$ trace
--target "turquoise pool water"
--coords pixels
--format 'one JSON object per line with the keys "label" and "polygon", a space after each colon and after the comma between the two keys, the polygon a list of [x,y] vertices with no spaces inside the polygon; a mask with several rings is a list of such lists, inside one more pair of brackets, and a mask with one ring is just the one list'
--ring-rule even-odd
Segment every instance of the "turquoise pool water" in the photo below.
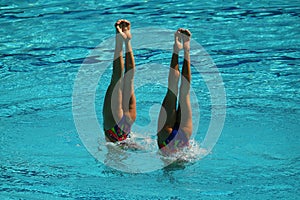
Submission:
{"label": "turquoise pool water", "polygon": [[[111,1],[31,1],[0,1],[0,94],[0,199],[297,199],[300,193],[299,188],[300,159],[299,154],[300,71],[299,66],[300,25],[299,21],[300,7],[298,1],[241,1],[237,2],[211,1],[207,2],[189,1],[121,1],[117,2]],[[193,34],[193,39],[202,45],[214,61],[223,79],[226,92],[226,119],[221,137],[211,153],[203,159],[177,166],[173,166],[147,173],[132,174],[116,170],[105,165],[89,154],[79,137],[74,123],[72,109],[72,98],[74,82],[83,61],[97,45],[114,35],[113,23],[120,18],[126,18],[132,22],[132,30],[151,26],[164,29],[175,30],[179,27],[189,28]],[[193,85],[200,107],[200,116],[199,129],[194,135],[197,142],[201,143],[208,128],[211,117],[210,93],[201,76],[193,70]],[[161,102],[166,89],[147,84],[136,90],[138,113],[137,124],[145,125],[151,121],[150,109],[153,104]],[[152,50],[136,50],[137,71],[152,72],[150,67],[137,68],[150,61],[168,65],[170,57],[168,53]],[[104,74],[97,88],[96,107],[98,119],[101,124],[102,90],[106,89],[110,72],[109,68]],[[112,58],[108,51],[107,60]]]}

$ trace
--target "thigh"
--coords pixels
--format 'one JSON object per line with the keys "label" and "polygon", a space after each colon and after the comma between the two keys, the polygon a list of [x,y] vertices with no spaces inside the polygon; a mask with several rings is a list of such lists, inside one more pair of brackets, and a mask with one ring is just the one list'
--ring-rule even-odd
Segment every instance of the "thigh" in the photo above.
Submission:
{"label": "thigh", "polygon": [[158,142],[160,143],[164,141],[171,133],[174,126],[176,122],[176,114],[177,116],[176,110],[177,96],[176,98],[175,94],[168,90],[168,91],[163,101],[161,109],[159,114],[158,123],[158,131],[157,129],[158,135]]}
{"label": "thigh", "polygon": [[111,84],[108,88],[105,96],[103,110],[103,121],[104,129],[106,130],[116,126],[114,125],[119,122],[123,115],[123,112],[121,103],[122,99],[122,93],[120,89]]}

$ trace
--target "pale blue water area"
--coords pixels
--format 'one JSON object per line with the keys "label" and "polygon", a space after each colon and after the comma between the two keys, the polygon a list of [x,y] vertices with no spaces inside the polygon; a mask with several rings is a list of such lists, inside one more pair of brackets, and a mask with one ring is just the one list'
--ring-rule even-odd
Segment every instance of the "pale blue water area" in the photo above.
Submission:
{"label": "pale blue water area", "polygon": [[[300,93],[300,52],[300,6],[299,1],[198,1],[181,1],[173,0],[161,2],[157,0],[133,1],[99,1],[95,0],[79,1],[64,0],[60,1],[2,1],[0,5],[0,168],[0,199],[298,199],[300,195],[299,187],[300,169],[299,144],[300,122]],[[220,139],[210,154],[202,159],[179,166],[173,166],[146,173],[127,173],[113,169],[96,160],[87,150],[80,139],[74,123],[72,111],[72,98],[74,82],[83,61],[97,45],[114,35],[115,31],[113,25],[120,17],[131,21],[133,30],[151,26],[175,31],[179,27],[188,28],[193,34],[193,39],[202,45],[214,61],[223,79],[226,95],[226,119]],[[193,86],[200,106],[200,120],[198,132],[194,134],[195,140],[201,143],[207,131],[211,117],[210,92],[199,74],[193,69]],[[138,115],[136,123],[142,126],[150,122],[151,115],[149,111],[152,105],[162,101],[166,88],[148,84],[136,89]],[[154,49],[143,50],[135,48],[137,71],[151,72],[151,66],[138,67],[146,63],[157,62],[167,66],[171,55]],[[100,125],[102,122],[101,110],[103,103],[103,94],[108,84],[111,71],[109,67],[98,84],[95,107]],[[111,52],[107,52],[106,60],[112,60]],[[148,160],[141,160],[146,164]]]}

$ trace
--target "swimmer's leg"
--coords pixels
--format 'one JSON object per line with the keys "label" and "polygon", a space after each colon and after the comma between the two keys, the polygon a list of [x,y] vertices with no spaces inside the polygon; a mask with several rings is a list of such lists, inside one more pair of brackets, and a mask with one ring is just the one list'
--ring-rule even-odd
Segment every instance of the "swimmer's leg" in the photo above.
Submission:
{"label": "swimmer's leg", "polygon": [[178,64],[178,56],[179,51],[182,47],[181,43],[181,39],[179,29],[175,34],[173,52],[171,61],[169,74],[168,81],[168,90],[162,104],[158,120],[158,144],[160,144],[165,141],[172,131],[176,121],[176,109],[178,90],[178,83],[180,74]]}
{"label": "swimmer's leg", "polygon": [[[116,30],[115,49],[114,53],[113,70],[110,84],[107,90],[104,101],[103,112],[104,129],[106,130],[110,129],[115,126],[122,117],[123,116],[122,103],[122,78],[124,67],[124,62],[122,53],[123,45],[124,35],[122,31],[122,27],[121,20],[120,20],[115,23]],[[112,100],[113,92],[116,92],[113,99]],[[113,110],[112,108],[113,105]]]}
{"label": "swimmer's leg", "polygon": [[128,123],[131,124],[135,121],[136,117],[136,100],[134,90],[134,79],[135,65],[134,56],[131,44],[131,39],[132,37],[130,31],[130,22],[126,21],[127,23],[124,29],[124,33],[126,34],[125,45],[126,52],[125,53],[125,72],[123,86],[122,106],[124,114]]}
{"label": "swimmer's leg", "polygon": [[181,74],[181,81],[179,97],[179,104],[177,114],[177,121],[180,121],[180,127],[181,129],[189,139],[192,133],[192,112],[190,100],[190,83],[191,79],[190,58],[190,40],[191,34],[188,30],[184,30],[183,29],[182,34],[184,53],[184,59],[183,66]]}

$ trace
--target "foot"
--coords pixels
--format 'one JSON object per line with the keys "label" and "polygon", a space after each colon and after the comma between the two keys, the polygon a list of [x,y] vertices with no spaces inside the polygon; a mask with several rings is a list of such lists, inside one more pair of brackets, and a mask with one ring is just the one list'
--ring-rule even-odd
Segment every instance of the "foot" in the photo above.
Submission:
{"label": "foot", "polygon": [[117,34],[121,34],[119,35],[124,39],[122,40],[129,41],[132,37],[130,31],[130,23],[129,21],[124,19],[121,19],[119,20],[115,23],[116,31]]}
{"label": "foot", "polygon": [[173,52],[177,54],[179,53],[179,52],[183,47],[181,42],[182,42],[181,32],[179,31],[182,29],[179,29],[175,32],[174,37],[174,41]]}
{"label": "foot", "polygon": [[190,44],[191,32],[187,29],[181,29],[180,31],[183,43],[183,47],[184,51],[190,51]]}

